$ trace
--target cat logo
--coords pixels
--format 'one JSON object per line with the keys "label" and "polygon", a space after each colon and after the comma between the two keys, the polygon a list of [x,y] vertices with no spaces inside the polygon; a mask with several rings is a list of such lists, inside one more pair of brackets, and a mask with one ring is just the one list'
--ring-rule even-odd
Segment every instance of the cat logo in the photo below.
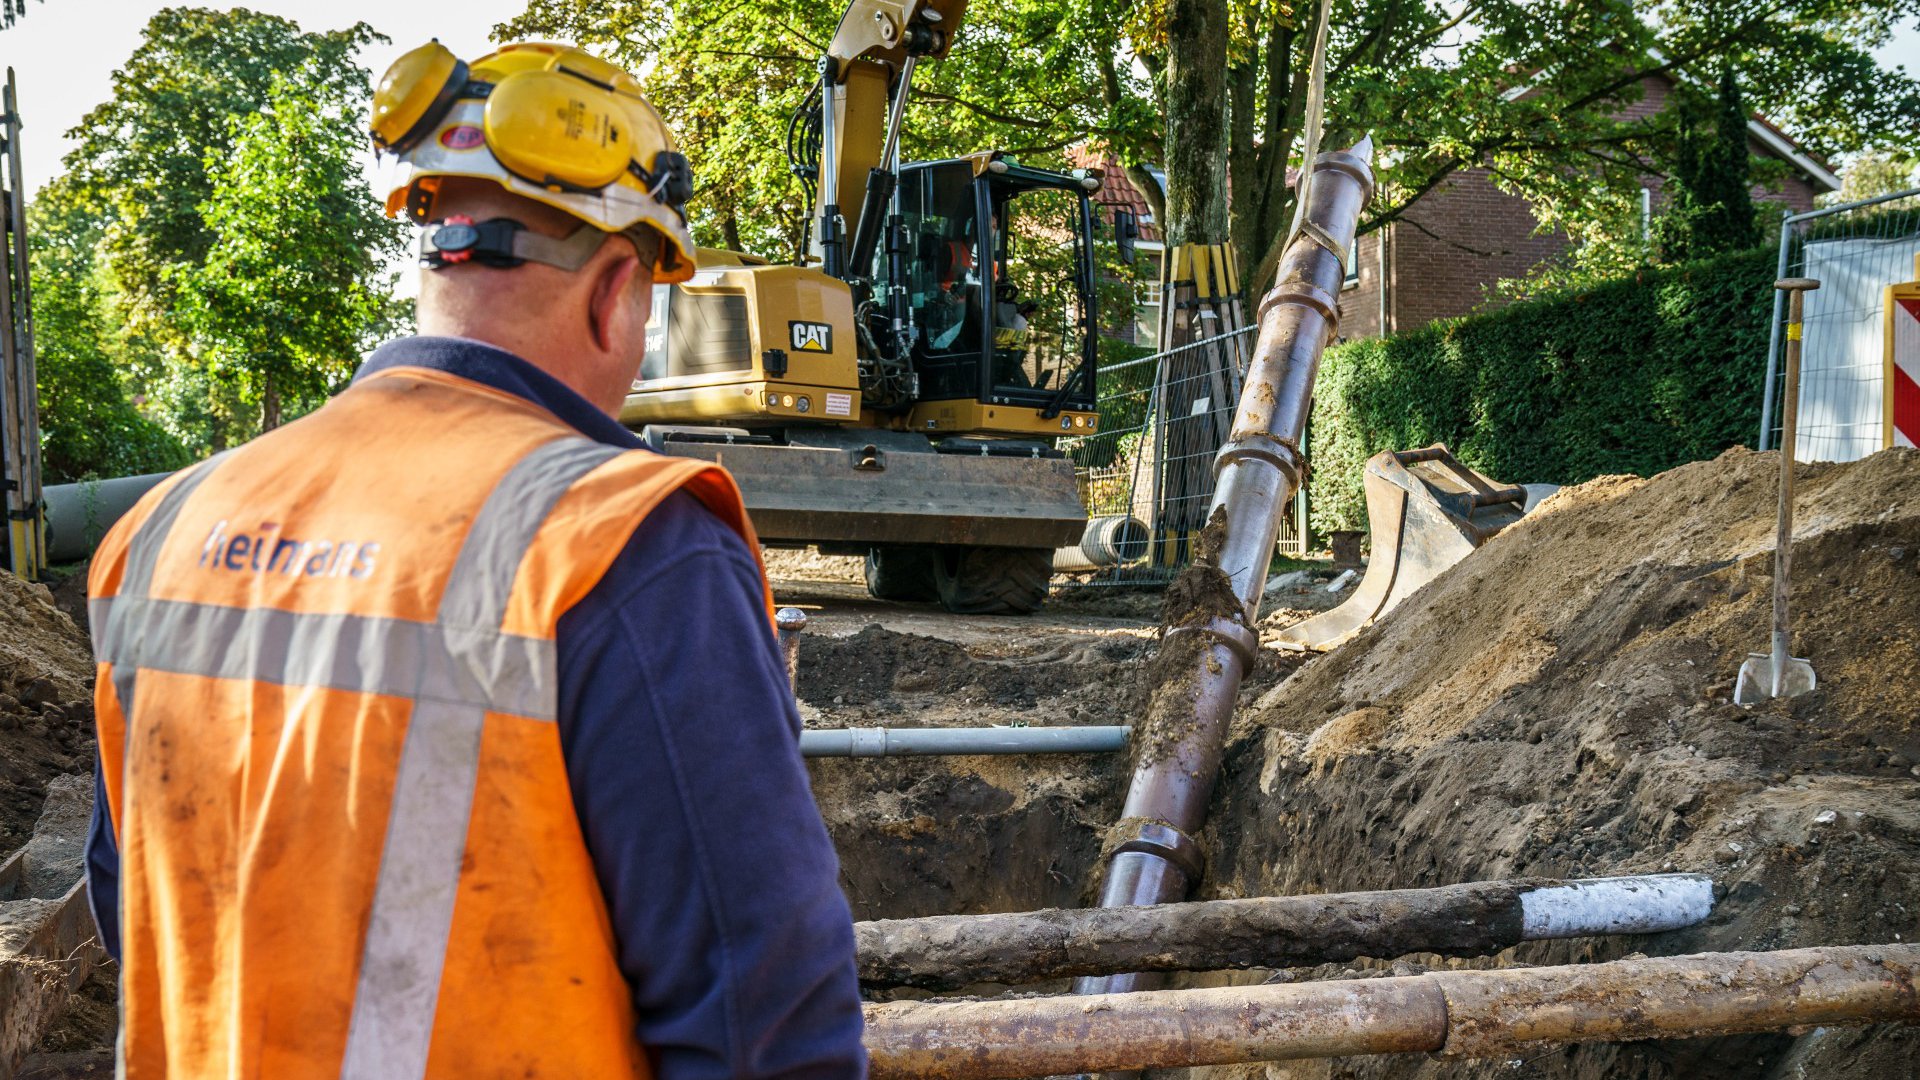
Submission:
{"label": "cat logo", "polygon": [[799,321],[789,321],[790,347],[795,351],[832,352],[832,328],[831,324]]}

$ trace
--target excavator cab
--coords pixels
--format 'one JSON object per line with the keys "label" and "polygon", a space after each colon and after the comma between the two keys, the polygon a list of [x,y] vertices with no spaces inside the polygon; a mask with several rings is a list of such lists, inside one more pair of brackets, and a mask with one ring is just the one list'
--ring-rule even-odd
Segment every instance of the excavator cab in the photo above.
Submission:
{"label": "excavator cab", "polygon": [[979,156],[903,166],[896,198],[904,251],[877,252],[872,279],[892,289],[904,310],[909,356],[919,379],[917,430],[993,428],[984,410],[1036,409],[1044,419],[1093,408],[1095,351],[1091,209],[1084,177],[1023,167],[1003,159]]}

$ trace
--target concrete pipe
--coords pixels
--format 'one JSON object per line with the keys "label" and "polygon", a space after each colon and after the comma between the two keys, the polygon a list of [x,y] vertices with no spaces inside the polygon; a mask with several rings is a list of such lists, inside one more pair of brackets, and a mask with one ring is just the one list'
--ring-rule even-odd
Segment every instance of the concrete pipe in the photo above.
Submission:
{"label": "concrete pipe", "polygon": [[804,757],[843,757],[1009,755],[1118,752],[1126,748],[1130,730],[1126,725],[1044,728],[857,728],[802,731],[800,748]]}
{"label": "concrete pipe", "polygon": [[47,508],[48,558],[54,562],[73,562],[89,557],[107,530],[145,494],[172,473],[158,473],[45,487],[43,493]]}
{"label": "concrete pipe", "polygon": [[1090,519],[1078,544],[1057,549],[1054,556],[1053,567],[1055,571],[1079,572],[1100,569],[1135,561],[1147,555],[1150,533],[1145,523],[1128,515],[1106,515]]}

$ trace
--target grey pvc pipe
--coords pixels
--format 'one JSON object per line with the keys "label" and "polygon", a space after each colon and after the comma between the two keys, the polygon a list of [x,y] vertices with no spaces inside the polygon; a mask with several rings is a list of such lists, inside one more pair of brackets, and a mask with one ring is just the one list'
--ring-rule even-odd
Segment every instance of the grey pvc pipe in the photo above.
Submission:
{"label": "grey pvc pipe", "polygon": [[89,557],[106,531],[146,493],[172,473],[158,473],[44,487],[43,493],[47,508],[48,558],[54,562],[70,562]]}
{"label": "grey pvc pipe", "polygon": [[1126,748],[1130,731],[1128,726],[1087,726],[1083,727],[901,728],[856,728],[802,731],[801,748],[803,757],[859,757],[961,755],[1010,755],[1117,752]]}

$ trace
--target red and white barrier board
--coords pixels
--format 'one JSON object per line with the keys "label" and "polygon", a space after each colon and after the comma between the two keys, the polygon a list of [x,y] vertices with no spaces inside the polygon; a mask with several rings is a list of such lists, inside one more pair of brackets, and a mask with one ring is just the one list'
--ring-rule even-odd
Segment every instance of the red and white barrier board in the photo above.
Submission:
{"label": "red and white barrier board", "polygon": [[1883,446],[1920,446],[1920,281],[1889,286],[1886,291],[1886,315],[1885,338],[1886,347],[1885,378],[1882,395],[1885,420]]}

